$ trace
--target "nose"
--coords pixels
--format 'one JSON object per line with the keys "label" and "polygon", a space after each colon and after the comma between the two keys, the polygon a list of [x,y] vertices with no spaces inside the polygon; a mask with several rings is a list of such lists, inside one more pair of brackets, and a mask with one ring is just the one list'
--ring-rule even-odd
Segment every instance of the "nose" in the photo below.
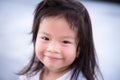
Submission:
{"label": "nose", "polygon": [[47,47],[47,51],[53,53],[60,53],[60,44],[59,43],[55,41],[50,41],[52,42],[49,42]]}

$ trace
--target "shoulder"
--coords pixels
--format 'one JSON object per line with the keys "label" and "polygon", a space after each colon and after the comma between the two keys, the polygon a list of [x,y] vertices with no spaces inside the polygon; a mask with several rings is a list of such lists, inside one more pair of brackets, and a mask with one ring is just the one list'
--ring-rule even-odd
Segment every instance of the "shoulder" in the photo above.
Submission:
{"label": "shoulder", "polygon": [[87,80],[82,73],[83,72],[80,72],[78,78],[78,80]]}
{"label": "shoulder", "polygon": [[18,80],[28,80],[26,76],[24,75],[21,76],[20,75]]}
{"label": "shoulder", "polygon": [[[71,70],[69,71],[62,76],[55,80],[71,80],[71,77],[73,73],[73,70]],[[81,71],[78,75],[77,80],[87,80],[83,75]]]}
{"label": "shoulder", "polygon": [[25,75],[21,75],[23,76],[20,76],[18,80],[39,80],[39,75],[34,75],[36,76],[29,77]]}
{"label": "shoulder", "polygon": [[32,76],[23,75],[19,76],[18,80],[39,80],[39,77],[41,76],[39,76],[41,72],[42,71],[39,72],[36,74]]}

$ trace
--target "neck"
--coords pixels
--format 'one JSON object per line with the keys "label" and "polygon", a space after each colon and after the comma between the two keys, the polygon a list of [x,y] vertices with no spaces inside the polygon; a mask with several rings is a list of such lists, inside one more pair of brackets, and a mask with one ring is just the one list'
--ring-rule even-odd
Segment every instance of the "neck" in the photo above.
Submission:
{"label": "neck", "polygon": [[41,77],[42,79],[40,80],[55,80],[63,75],[71,69],[63,69],[57,70],[53,70],[46,68],[45,67],[42,73],[41,72]]}

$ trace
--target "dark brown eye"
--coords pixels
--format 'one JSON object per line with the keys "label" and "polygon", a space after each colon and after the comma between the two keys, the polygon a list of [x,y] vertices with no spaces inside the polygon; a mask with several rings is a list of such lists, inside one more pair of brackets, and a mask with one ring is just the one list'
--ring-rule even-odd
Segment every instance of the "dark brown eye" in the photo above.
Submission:
{"label": "dark brown eye", "polygon": [[64,44],[70,44],[72,42],[68,41],[63,41]]}
{"label": "dark brown eye", "polygon": [[48,40],[50,39],[46,37],[42,37],[43,40]]}

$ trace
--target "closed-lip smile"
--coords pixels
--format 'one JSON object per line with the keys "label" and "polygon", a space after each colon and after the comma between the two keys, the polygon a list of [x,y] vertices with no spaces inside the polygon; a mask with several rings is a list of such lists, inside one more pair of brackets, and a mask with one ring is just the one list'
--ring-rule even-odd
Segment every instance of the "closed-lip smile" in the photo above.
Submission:
{"label": "closed-lip smile", "polygon": [[62,58],[57,57],[53,56],[43,55],[46,57],[52,60],[61,60]]}

